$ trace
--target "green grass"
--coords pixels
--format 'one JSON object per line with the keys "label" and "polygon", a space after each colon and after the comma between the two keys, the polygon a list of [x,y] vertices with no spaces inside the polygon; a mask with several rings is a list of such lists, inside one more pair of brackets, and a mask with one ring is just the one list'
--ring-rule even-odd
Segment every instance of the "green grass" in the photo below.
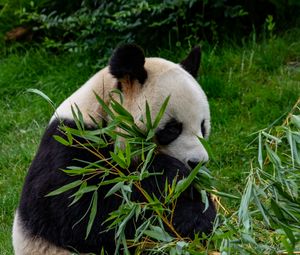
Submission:
{"label": "green grass", "polygon": [[1,210],[0,217],[0,255],[12,254],[11,243],[11,230],[13,213],[17,205],[24,177],[36,150],[42,133],[46,126],[48,121],[52,114],[52,109],[44,100],[37,96],[26,92],[27,88],[37,88],[43,91],[52,98],[57,105],[68,95],[84,82],[93,72],[90,67],[83,65],[79,57],[67,56],[56,57],[42,50],[36,51],[31,50],[23,54],[12,54],[0,60],[0,105],[2,120],[0,124],[1,141],[0,146],[0,206]]}
{"label": "green grass", "polygon": [[[280,37],[260,43],[250,41],[242,47],[232,46],[203,46],[203,58],[199,81],[208,95],[210,103],[212,118],[212,130],[210,141],[216,160],[208,165],[216,179],[217,187],[222,191],[236,194],[244,188],[244,178],[249,168],[251,160],[257,154],[249,149],[254,138],[251,134],[267,126],[290,110],[300,95],[300,30],[293,30]],[[52,113],[51,107],[42,99],[34,94],[26,93],[26,89],[31,88],[40,89],[52,99],[57,105],[91,76],[96,70],[94,66],[98,60],[89,56],[79,56],[68,54],[56,56],[41,49],[33,50],[13,51],[0,59],[0,109],[2,120],[0,124],[0,132],[1,136],[0,149],[0,255],[12,254],[11,239],[11,229],[14,210],[17,205],[24,177],[36,150],[41,136]],[[177,60],[170,50],[161,50],[156,54],[169,59]],[[176,56],[183,56],[187,50],[175,48]],[[235,207],[234,201],[223,201],[230,207]]]}

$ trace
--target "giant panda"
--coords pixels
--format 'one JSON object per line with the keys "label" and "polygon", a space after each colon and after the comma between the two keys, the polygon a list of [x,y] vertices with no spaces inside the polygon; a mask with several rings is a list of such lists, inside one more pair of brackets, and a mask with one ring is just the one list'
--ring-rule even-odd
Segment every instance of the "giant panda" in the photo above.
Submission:
{"label": "giant panda", "polygon": [[[105,123],[105,113],[96,99],[95,93],[101,97],[105,102],[109,103],[111,91],[118,89],[122,91],[123,97],[123,105],[132,115],[138,125],[142,127],[141,117],[145,115],[145,106],[146,100],[151,108],[151,114],[156,115],[165,99],[170,95],[170,99],[163,117],[158,127],[155,131],[155,140],[158,146],[158,150],[148,171],[163,171],[163,175],[156,175],[143,180],[143,186],[147,191],[159,197],[160,191],[164,186],[166,179],[170,183],[175,178],[182,178],[188,175],[192,168],[200,162],[205,163],[208,159],[208,153],[197,137],[207,138],[210,132],[210,116],[209,105],[205,94],[195,79],[199,68],[201,53],[199,47],[195,47],[186,58],[179,65],[161,58],[145,58],[143,50],[135,44],[126,44],[117,48],[109,61],[109,65],[90,78],[87,82],[68,98],[57,108],[46,129],[26,177],[21,196],[19,205],[16,211],[13,226],[13,246],[16,255],[68,255],[75,251],[81,254],[90,253],[100,254],[102,248],[109,254],[114,254],[116,247],[113,230],[105,231],[106,227],[104,223],[110,212],[117,210],[121,200],[116,197],[103,198],[110,187],[100,188],[98,196],[98,206],[96,218],[89,236],[85,239],[88,216],[79,222],[89,205],[91,197],[89,192],[73,205],[69,207],[71,192],[66,192],[57,196],[44,197],[50,192],[73,181],[76,177],[72,177],[61,171],[71,165],[82,165],[84,161],[91,162],[97,158],[87,151],[62,145],[54,139],[52,135],[61,135],[59,128],[61,122],[70,127],[76,127],[71,109],[76,103],[82,114],[86,129],[96,129],[94,120]],[[200,195],[196,192],[191,196],[191,191],[187,190],[178,198],[174,214],[173,225],[177,232],[184,236],[193,237],[195,233],[210,233],[217,212],[209,195],[209,208],[205,210]],[[127,224],[126,237],[133,237],[135,223]],[[133,189],[132,194],[133,199],[139,199],[139,193]]]}

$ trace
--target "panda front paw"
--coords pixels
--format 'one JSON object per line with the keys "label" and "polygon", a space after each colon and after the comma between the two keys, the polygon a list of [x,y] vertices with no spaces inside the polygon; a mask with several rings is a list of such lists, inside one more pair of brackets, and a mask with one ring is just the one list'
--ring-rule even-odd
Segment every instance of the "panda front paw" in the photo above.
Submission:
{"label": "panda front paw", "polygon": [[193,238],[195,233],[199,233],[200,235],[204,233],[209,236],[213,228],[213,224],[216,217],[216,210],[214,204],[209,197],[209,206],[204,212],[205,204],[201,200],[200,196],[196,196],[193,200],[187,200],[185,195],[178,199],[173,218],[173,225],[178,233],[185,237]]}

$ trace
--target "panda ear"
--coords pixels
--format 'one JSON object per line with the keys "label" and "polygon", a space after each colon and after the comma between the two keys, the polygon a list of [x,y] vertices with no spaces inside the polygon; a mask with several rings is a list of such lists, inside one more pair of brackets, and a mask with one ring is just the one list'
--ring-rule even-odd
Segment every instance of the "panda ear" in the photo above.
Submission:
{"label": "panda ear", "polygon": [[195,46],[197,47],[194,47],[187,57],[187,58],[182,61],[181,61],[180,65],[187,71],[195,78],[197,77],[198,71],[200,66],[201,58],[201,50],[199,46]]}
{"label": "panda ear", "polygon": [[141,47],[137,45],[133,44],[126,44],[117,48],[114,52],[111,58],[109,63],[109,67],[110,73],[122,83],[122,81],[127,81],[131,82],[136,79],[142,84],[144,83],[147,78],[147,73],[144,67],[145,59],[144,53]]}

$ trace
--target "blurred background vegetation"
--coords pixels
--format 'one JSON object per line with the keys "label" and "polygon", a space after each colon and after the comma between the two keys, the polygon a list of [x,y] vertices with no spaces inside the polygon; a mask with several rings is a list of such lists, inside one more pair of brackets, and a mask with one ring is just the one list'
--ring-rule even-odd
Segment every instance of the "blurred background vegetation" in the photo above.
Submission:
{"label": "blurred background vegetation", "polygon": [[[144,48],[147,56],[160,56],[179,63],[194,45],[202,45],[202,61],[199,82],[207,94],[210,103],[212,118],[212,131],[210,142],[215,158],[208,166],[216,181],[216,186],[219,190],[240,196],[245,186],[245,179],[252,166],[257,160],[257,141],[252,134],[267,127],[275,121],[280,125],[300,97],[300,0],[173,0],[157,1],[135,0],[88,0],[84,1],[64,0],[57,1],[43,0],[36,1],[24,0],[0,0],[0,110],[2,119],[0,126],[0,255],[12,255],[11,238],[11,229],[14,210],[17,206],[24,177],[37,148],[41,136],[52,114],[52,109],[41,99],[31,94],[25,93],[28,88],[40,89],[58,105],[89,78],[95,72],[106,65],[112,50],[119,44],[125,42],[136,42]],[[284,234],[279,236],[272,230],[257,225],[261,231],[256,231],[255,239],[277,250],[300,249],[299,245],[291,246]],[[237,210],[240,201],[221,199],[229,213]]]}
{"label": "blurred background vegetation", "polygon": [[0,37],[8,42],[25,40],[41,43],[44,47],[59,50],[79,51],[90,50],[102,53],[113,48],[121,42],[130,42],[135,41],[149,50],[154,50],[158,48],[168,48],[189,43],[194,44],[200,41],[207,41],[212,42],[233,40],[241,42],[251,34],[257,34],[261,37],[265,37],[269,33],[286,30],[299,21],[300,17],[300,2],[296,0],[255,0],[251,1],[243,0],[169,0],[162,1],[152,0],[117,0],[113,1],[105,0],[83,0],[79,1],[67,0],[56,1],[44,0],[37,1],[21,0],[0,0]]}

